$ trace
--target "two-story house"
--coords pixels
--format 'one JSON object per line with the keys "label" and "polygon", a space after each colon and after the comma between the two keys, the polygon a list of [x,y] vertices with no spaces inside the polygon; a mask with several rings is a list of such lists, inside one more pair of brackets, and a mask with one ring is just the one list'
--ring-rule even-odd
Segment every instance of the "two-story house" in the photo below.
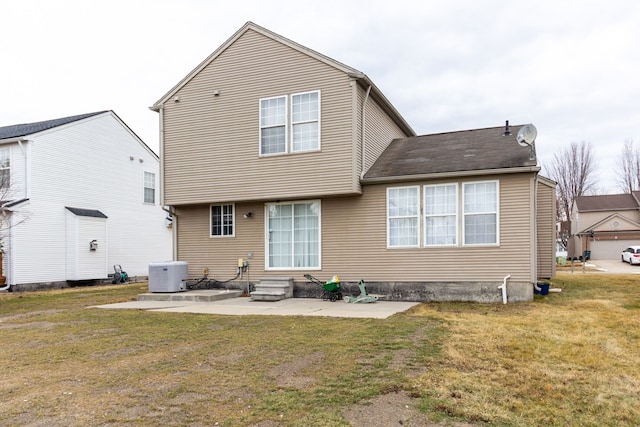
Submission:
{"label": "two-story house", "polygon": [[625,194],[597,195],[576,197],[571,211],[571,235],[568,246],[568,256],[575,258],[584,257],[587,250],[590,259],[611,260],[621,259],[621,253],[626,247],[640,244],[640,190]]}
{"label": "two-story house", "polygon": [[418,136],[375,84],[365,74],[250,22],[247,23],[150,108],[160,114],[161,203],[171,207],[174,217],[174,258],[188,262],[190,275],[197,276],[205,269],[218,281],[235,277],[239,258],[249,264],[249,278],[292,277],[296,295],[305,295],[310,285],[303,279],[306,272],[325,280],[337,274],[344,283],[365,280],[370,291],[391,299],[500,301],[499,285],[506,280],[510,301],[532,300],[532,284],[539,278],[554,275],[555,212],[554,183],[539,176],[533,147],[519,144],[515,137],[520,127],[499,127],[433,135]]}
{"label": "two-story house", "polygon": [[4,252],[3,272],[8,285],[20,291],[47,286],[60,287],[97,279],[106,279],[115,272],[114,265],[119,265],[130,276],[147,276],[149,262],[171,260],[172,231],[167,228],[167,214],[159,203],[159,158],[112,110],[37,122],[0,127],[0,154],[2,175],[1,198],[2,240]]}

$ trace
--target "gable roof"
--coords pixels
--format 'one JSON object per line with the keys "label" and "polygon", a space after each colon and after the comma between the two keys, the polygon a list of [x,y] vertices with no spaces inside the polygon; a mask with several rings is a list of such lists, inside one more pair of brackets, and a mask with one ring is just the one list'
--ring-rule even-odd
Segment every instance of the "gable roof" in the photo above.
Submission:
{"label": "gable roof", "polygon": [[640,228],[640,224],[618,213],[614,213],[587,227],[575,233],[575,234],[582,235],[590,234],[592,231],[597,232],[616,232],[616,233],[628,231],[636,232]]}
{"label": "gable roof", "polygon": [[106,112],[107,111],[102,111],[98,112],[90,113],[61,118],[32,123],[11,125],[9,126],[0,127],[0,140],[5,139],[21,137],[39,132],[77,121]]}
{"label": "gable roof", "polygon": [[617,194],[613,195],[605,195],[583,196],[576,197],[574,201],[578,211],[581,212],[607,211],[636,210],[640,208],[640,206],[632,194]]}
{"label": "gable roof", "polygon": [[248,21],[233,35],[195,68],[168,92],[149,108],[154,111],[159,111],[164,103],[170,99],[192,79],[219,56],[246,32],[252,30],[322,62],[343,72],[358,82],[366,88],[371,87],[371,97],[377,100],[388,115],[399,125],[406,134],[411,135],[417,135],[411,127],[390,102],[365,74],[360,71],[313,50],[277,34],[250,21]]}
{"label": "gable roof", "polygon": [[451,132],[403,138],[393,140],[364,176],[363,182],[395,181],[410,178],[414,179],[446,174],[465,175],[527,171],[539,171],[535,157],[535,148],[533,154],[530,147],[519,145],[515,137],[521,126],[511,126],[511,135],[504,136],[505,127],[498,127]]}

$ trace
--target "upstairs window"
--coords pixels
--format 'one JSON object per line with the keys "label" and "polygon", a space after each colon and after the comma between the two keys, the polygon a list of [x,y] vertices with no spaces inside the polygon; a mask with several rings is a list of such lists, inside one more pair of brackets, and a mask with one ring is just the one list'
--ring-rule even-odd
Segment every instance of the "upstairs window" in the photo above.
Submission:
{"label": "upstairs window", "polygon": [[210,205],[210,224],[211,232],[210,237],[230,237],[234,236],[234,204],[223,204],[219,205]]}
{"label": "upstairs window", "polygon": [[309,92],[263,99],[260,100],[260,155],[281,154],[318,150],[320,146],[320,91]]}
{"label": "upstairs window", "polygon": [[11,173],[10,164],[10,147],[5,147],[0,149],[0,189],[7,190],[10,188],[11,182],[10,177]]}
{"label": "upstairs window", "polygon": [[155,179],[155,173],[148,172],[144,172],[144,203],[149,204],[155,204],[155,190],[156,186]]}

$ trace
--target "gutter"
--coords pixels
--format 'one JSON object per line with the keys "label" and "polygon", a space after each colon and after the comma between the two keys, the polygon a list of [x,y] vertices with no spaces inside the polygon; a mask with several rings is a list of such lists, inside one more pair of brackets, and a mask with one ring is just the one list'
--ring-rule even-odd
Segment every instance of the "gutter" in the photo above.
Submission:
{"label": "gutter", "polygon": [[445,178],[455,178],[476,176],[485,175],[499,175],[521,173],[539,172],[541,168],[537,166],[532,166],[528,167],[507,168],[495,169],[474,170],[464,171],[455,171],[438,173],[434,173],[411,175],[391,176],[385,177],[365,178],[361,179],[361,184],[367,184],[390,183],[411,181],[424,180],[431,180]]}

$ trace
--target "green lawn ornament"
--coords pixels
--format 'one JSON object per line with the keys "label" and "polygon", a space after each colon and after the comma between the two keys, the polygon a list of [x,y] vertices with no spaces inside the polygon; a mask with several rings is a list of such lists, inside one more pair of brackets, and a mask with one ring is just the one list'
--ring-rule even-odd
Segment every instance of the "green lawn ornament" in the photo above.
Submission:
{"label": "green lawn ornament", "polygon": [[360,280],[358,284],[360,291],[360,296],[345,296],[343,300],[347,303],[373,303],[378,300],[378,296],[370,295],[367,292],[364,280]]}

